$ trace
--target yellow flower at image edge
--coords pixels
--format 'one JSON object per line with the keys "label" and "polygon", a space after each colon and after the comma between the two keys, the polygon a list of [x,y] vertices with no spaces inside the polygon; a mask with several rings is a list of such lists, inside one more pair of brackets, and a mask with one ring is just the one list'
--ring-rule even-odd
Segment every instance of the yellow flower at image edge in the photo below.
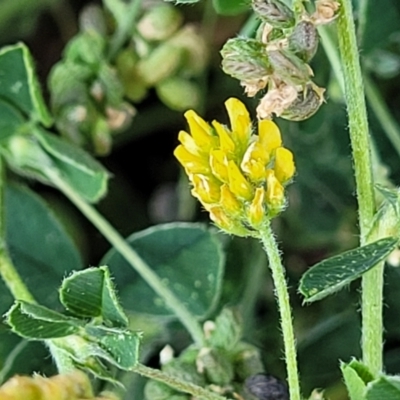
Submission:
{"label": "yellow flower at image edge", "polygon": [[210,125],[192,110],[185,113],[190,132],[180,131],[178,138],[180,143],[173,153],[184,168],[193,187],[192,193],[210,214],[212,221],[220,228],[229,233],[241,236],[256,236],[259,228],[283,210],[285,206],[285,187],[291,180],[295,172],[295,165],[291,151],[283,147],[281,136],[278,126],[270,120],[258,121],[258,134],[253,133],[250,116],[244,104],[235,98],[230,98],[225,103],[230,122],[230,128],[214,120]]}

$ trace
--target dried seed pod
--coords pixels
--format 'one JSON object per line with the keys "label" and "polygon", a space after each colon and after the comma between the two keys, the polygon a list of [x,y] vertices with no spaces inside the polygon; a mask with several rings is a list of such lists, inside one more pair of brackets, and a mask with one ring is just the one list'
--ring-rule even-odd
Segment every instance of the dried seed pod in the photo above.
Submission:
{"label": "dried seed pod", "polygon": [[295,121],[301,121],[309,118],[317,112],[324,100],[323,94],[325,90],[313,84],[309,84],[303,91],[299,92],[296,100],[285,110],[281,113],[280,117],[288,120]]}
{"label": "dried seed pod", "polygon": [[252,6],[253,10],[259,15],[261,19],[272,25],[272,26],[276,28],[285,29],[293,27],[295,23],[295,18],[293,13],[291,9],[279,0],[252,0]]}
{"label": "dried seed pod", "polygon": [[246,379],[245,385],[249,392],[260,400],[289,400],[289,393],[286,385],[281,381],[274,377],[270,375],[260,374],[256,374]]}
{"label": "dried seed pod", "polygon": [[267,50],[269,61],[273,68],[275,76],[287,84],[294,85],[304,85],[308,83],[312,75],[312,71],[310,67],[297,56],[290,51],[285,49],[277,49],[275,50]]}
{"label": "dried seed pod", "polygon": [[319,40],[317,31],[313,23],[306,21],[302,21],[297,24],[289,38],[289,49],[305,62],[309,62],[314,56],[318,48],[318,44]]}
{"label": "dried seed pod", "polygon": [[227,41],[221,51],[222,58],[222,68],[226,74],[230,75],[235,78],[246,82],[261,79],[268,75],[272,72],[263,44],[254,39],[235,38]]}

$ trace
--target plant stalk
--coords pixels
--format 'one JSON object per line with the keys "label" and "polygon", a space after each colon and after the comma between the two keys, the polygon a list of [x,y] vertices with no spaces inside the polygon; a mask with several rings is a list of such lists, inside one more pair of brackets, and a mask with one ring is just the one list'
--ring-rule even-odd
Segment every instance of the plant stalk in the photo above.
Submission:
{"label": "plant stalk", "polygon": [[163,383],[178,391],[187,393],[192,395],[193,397],[206,400],[228,400],[227,398],[211,392],[208,390],[196,385],[165,373],[159,370],[150,368],[141,364],[138,364],[130,370],[143,376]]}
{"label": "plant stalk", "polygon": [[204,337],[202,329],[195,317],[190,313],[182,303],[166,285],[164,285],[159,277],[130,246],[108,221],[93,207],[89,204],[67,183],[62,178],[56,170],[47,169],[46,173],[48,177],[53,183],[82,213],[103,235],[140,275],[159,296],[163,298],[166,303],[175,314],[191,335],[194,341],[200,346],[204,345]]}
{"label": "plant stalk", "polygon": [[296,348],[289,295],[285,275],[285,271],[281,259],[279,250],[270,225],[268,224],[264,229],[260,230],[260,238],[269,260],[269,266],[271,270],[273,280],[275,287],[275,295],[277,299],[280,316],[280,320],[283,338],[286,366],[287,370],[290,400],[301,400],[297,361]]}
{"label": "plant stalk", "polygon": [[[350,136],[353,156],[359,213],[360,237],[361,246],[368,243],[368,237],[372,224],[375,211],[375,202],[373,182],[370,143],[363,83],[352,8],[351,0],[341,0],[341,6],[337,23],[339,49],[341,54],[345,91],[349,122]],[[382,371],[382,358],[383,342],[382,338],[383,326],[382,313],[383,267],[381,263],[365,274],[362,279],[362,349],[364,362],[374,375]]]}

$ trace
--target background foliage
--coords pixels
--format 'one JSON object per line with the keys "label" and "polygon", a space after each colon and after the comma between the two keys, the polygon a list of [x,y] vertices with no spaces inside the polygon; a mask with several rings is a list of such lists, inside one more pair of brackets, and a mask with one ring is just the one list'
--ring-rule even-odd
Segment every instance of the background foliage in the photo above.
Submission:
{"label": "background foliage", "polygon": [[[340,380],[340,367],[337,360],[349,361],[350,356],[359,356],[360,333],[356,283],[346,290],[315,304],[301,307],[301,299],[296,290],[300,276],[312,265],[324,258],[357,246],[356,207],[344,102],[334,73],[321,45],[312,63],[318,85],[327,87],[327,102],[309,121],[294,123],[278,120],[286,147],[292,150],[296,157],[297,175],[289,190],[289,207],[274,223],[280,241],[291,285],[299,350],[300,371],[305,391],[309,392],[316,387],[327,387],[332,399],[346,399]],[[135,106],[137,110],[131,124],[113,138],[112,152],[100,160],[112,174],[108,196],[99,203],[99,208],[124,236],[156,224],[174,221],[207,221],[207,217],[187,194],[186,184],[172,155],[178,131],[185,126],[181,112],[173,111],[161,102],[152,88],[146,98]],[[111,253],[101,260],[110,247],[66,200],[48,187],[32,182],[30,191],[14,183],[7,188],[7,241],[13,260],[42,304],[61,310],[56,290],[66,273],[91,265],[122,263]],[[381,0],[380,5],[370,0],[361,45],[361,53],[366,77],[371,132],[376,148],[375,156],[376,172],[382,182],[400,183],[400,132],[395,121],[400,119],[400,4],[397,0]],[[238,305],[245,319],[245,339],[262,349],[266,371],[278,376],[285,375],[278,343],[280,339],[271,282],[263,267],[266,262],[257,245],[250,240],[224,238],[220,237],[227,255],[220,305]],[[59,60],[66,44],[78,31],[79,14],[89,2],[68,0],[6,0],[0,4],[0,46],[24,41],[31,49],[47,102],[49,98],[47,82],[51,68]],[[225,1],[213,1],[218,12],[235,15],[217,15],[207,2],[179,7],[186,21],[200,23],[210,52],[209,64],[201,77],[201,100],[197,109],[208,119],[226,120],[222,104],[228,97],[237,96],[255,108],[256,102],[245,99],[237,82],[222,73],[218,51],[228,38],[237,35],[248,16],[239,6],[226,8]],[[114,274],[124,307],[130,311],[132,327],[140,327],[145,333],[142,357],[157,365],[157,352],[167,343],[178,349],[189,340],[180,325],[166,317],[146,316],[144,307],[131,308],[123,285],[135,285],[135,274],[126,267],[123,275]],[[15,373],[50,372],[53,368],[43,348],[35,343],[21,342],[0,326],[0,381]],[[386,269],[385,362],[388,373],[400,373],[400,331],[397,319],[400,311],[399,269],[390,266]],[[130,393],[140,392],[140,378],[130,375],[120,377]],[[0,311],[5,312],[12,302],[1,282],[0,293]],[[199,246],[203,254],[207,253],[208,238],[185,238]],[[131,240],[151,240],[144,232],[131,236]],[[385,118],[379,108],[383,103],[393,120]],[[200,304],[196,314],[203,315],[205,311]],[[142,298],[147,299],[146,288],[141,288]]]}

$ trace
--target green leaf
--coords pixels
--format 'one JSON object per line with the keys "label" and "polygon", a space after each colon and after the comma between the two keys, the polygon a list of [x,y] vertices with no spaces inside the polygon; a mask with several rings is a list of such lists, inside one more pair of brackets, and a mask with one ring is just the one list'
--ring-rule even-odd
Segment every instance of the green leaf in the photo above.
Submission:
{"label": "green leaf", "polygon": [[0,50],[0,97],[11,103],[15,107],[23,112],[29,118],[40,122],[47,127],[52,124],[52,119],[45,105],[34,69],[34,65],[28,48],[24,44],[20,43],[15,45],[5,47]]}
{"label": "green leaf", "polygon": [[14,332],[23,337],[30,339],[38,340],[56,338],[67,336],[75,333],[79,330],[79,326],[74,320],[40,305],[31,304],[20,301],[14,304],[6,315],[6,320]]}
{"label": "green leaf", "polygon": [[[57,290],[63,277],[70,271],[83,268],[83,262],[75,244],[66,230],[49,206],[41,199],[26,187],[14,185],[9,185],[6,189],[5,203],[6,213],[6,241],[11,258],[23,280],[36,298],[40,303],[50,307],[59,301]],[[12,297],[1,279],[0,281],[0,313],[4,313],[13,303]]]}
{"label": "green leaf", "polygon": [[225,15],[236,15],[244,12],[250,9],[249,3],[245,1],[241,0],[213,0],[213,4],[214,8],[218,14]]}
{"label": "green leaf", "polygon": [[366,392],[365,400],[400,400],[400,377],[396,376],[382,376],[377,380],[369,384]]}
{"label": "green leaf", "polygon": [[376,189],[380,192],[384,199],[386,204],[388,204],[393,207],[393,208],[397,216],[399,213],[399,190],[397,189],[391,189],[378,184],[374,186],[376,187]]}
{"label": "green leaf", "polygon": [[[180,223],[170,223],[172,224],[159,225],[131,235],[127,240],[134,249],[174,293],[179,300],[183,302],[190,312],[198,316],[205,316],[214,307],[220,294],[223,271],[224,258],[220,244],[215,235],[203,226],[198,224]],[[113,272],[124,308],[144,313],[155,314],[171,315],[170,311],[165,307],[164,303],[140,277],[137,273],[133,272],[130,264],[113,248],[103,259],[100,263],[108,265]]]}
{"label": "green leaf", "polygon": [[341,363],[341,369],[348,391],[351,400],[360,400],[365,399],[366,388],[368,383],[372,381],[374,377],[366,366],[360,362],[356,360],[352,360],[349,364]]}
{"label": "green leaf", "polygon": [[67,310],[73,314],[80,317],[101,317],[106,321],[117,326],[127,326],[128,322],[127,318],[119,304],[111,278],[107,267],[101,267],[99,268],[90,268],[83,271],[75,272],[63,281],[60,291],[60,300]]}
{"label": "green leaf", "polygon": [[341,366],[342,372],[349,396],[351,400],[363,400],[366,388],[366,386],[362,379],[358,376],[357,372],[348,365],[345,364]]}
{"label": "green leaf", "polygon": [[99,351],[93,348],[93,353],[105,359],[120,368],[125,369],[129,369],[133,367],[137,364],[139,356],[139,348],[141,336],[142,334],[123,329],[109,328],[101,326],[87,325],[85,329],[86,333],[89,335],[90,341],[98,344],[103,351]]}
{"label": "green leaf", "polygon": [[95,343],[89,341],[77,335],[71,335],[66,337],[56,339],[52,339],[52,345],[58,348],[63,352],[67,353],[72,359],[74,364],[77,368],[82,369],[92,374],[99,379],[105,380],[114,384],[123,386],[113,376],[114,374],[109,371],[100,359],[95,356],[100,354],[104,357],[109,358],[111,357]]}
{"label": "green leaf", "polygon": [[21,126],[25,122],[21,113],[13,106],[9,103],[5,101],[0,98],[0,141],[3,140],[16,133]]}
{"label": "green leaf", "polygon": [[40,143],[49,155],[52,157],[53,161],[63,174],[66,181],[83,197],[90,202],[94,202],[100,199],[106,193],[107,187],[107,183],[109,175],[105,168],[86,152],[79,148],[54,135],[48,133],[41,129],[36,129],[34,133]]}
{"label": "green leaf", "polygon": [[310,268],[301,278],[299,290],[304,297],[306,302],[313,302],[321,299],[339,290],[343,287],[359,277],[378,263],[386,258],[398,243],[398,239],[392,238],[385,238],[362,247],[351,250],[323,261]]}

